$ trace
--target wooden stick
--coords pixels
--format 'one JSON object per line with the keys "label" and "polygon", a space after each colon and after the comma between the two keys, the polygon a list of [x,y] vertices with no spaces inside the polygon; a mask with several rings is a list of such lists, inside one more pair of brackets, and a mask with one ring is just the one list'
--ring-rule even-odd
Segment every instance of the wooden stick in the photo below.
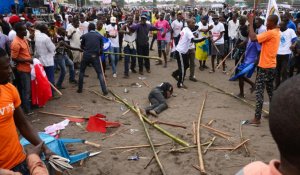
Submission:
{"label": "wooden stick", "polygon": [[50,81],[48,81],[51,87],[61,96],[63,95]]}
{"label": "wooden stick", "polygon": [[[146,115],[142,114],[143,119],[149,124],[162,133],[168,137],[172,139],[176,142],[182,145],[183,146],[190,146],[188,145],[190,144],[185,141],[177,137],[176,137],[172,134],[167,131],[159,126],[160,125],[154,124],[152,124],[152,123],[148,118]],[[112,95],[118,100],[123,103],[126,107],[130,109],[136,114],[137,114],[137,110],[131,105],[127,102],[125,101],[120,97],[110,90],[109,90]]]}
{"label": "wooden stick", "polygon": [[235,147],[232,151],[232,152],[236,150],[242,146],[243,145],[251,139],[248,139],[244,141]]}
{"label": "wooden stick", "polygon": [[130,129],[131,128],[123,128],[125,129],[118,130],[110,135],[107,136],[102,138],[102,140],[104,140],[118,134],[122,132],[124,132]]}
{"label": "wooden stick", "polygon": [[129,111],[130,113],[130,109],[126,110],[123,114],[122,112],[122,116],[126,115]]}
{"label": "wooden stick", "polygon": [[84,140],[86,141],[82,142],[87,145],[93,146],[97,148],[100,148],[101,146],[102,145],[92,142]]}
{"label": "wooden stick", "polygon": [[205,95],[202,105],[200,109],[198,120],[197,127],[197,145],[198,151],[199,161],[199,165],[201,174],[206,174],[205,167],[204,168],[204,163],[202,155],[201,145],[200,136],[200,130],[201,120],[203,115],[203,111],[205,104],[207,96],[207,92],[206,91]]}
{"label": "wooden stick", "polygon": [[132,56],[142,58],[151,59],[164,61],[160,58],[158,57],[147,56],[141,55],[128,54],[120,53],[104,52],[104,53],[104,54],[117,55],[128,56]]}
{"label": "wooden stick", "polygon": [[54,113],[42,111],[39,111],[39,113],[50,115],[61,117],[70,118],[71,118],[86,119],[87,119],[87,118],[80,116],[69,115]]}
{"label": "wooden stick", "polygon": [[151,123],[156,124],[154,123],[158,124],[162,124],[170,126],[183,128],[186,129],[186,126],[185,126],[178,124],[171,123],[162,121],[160,121],[157,120]]}
{"label": "wooden stick", "polygon": [[226,61],[226,60],[233,51],[234,49],[233,47],[226,57],[224,57],[224,59],[217,65],[216,69],[218,69],[222,64],[222,63]]}
{"label": "wooden stick", "polygon": [[201,168],[200,167],[196,165],[192,165],[193,167],[199,171],[201,171]]}
{"label": "wooden stick", "polygon": [[[197,146],[198,145],[193,145],[193,146],[178,148],[180,149],[172,149],[168,152],[177,152],[187,149],[192,148],[196,148]],[[202,143],[201,146],[205,146],[210,144],[211,142],[210,141],[208,142]]]}
{"label": "wooden stick", "polygon": [[209,148],[209,150],[232,150],[235,148],[229,147],[213,147]]}
{"label": "wooden stick", "polygon": [[230,78],[232,76],[241,62],[243,57],[245,53],[246,52],[244,52],[241,57],[240,57],[238,62],[231,72],[230,74]]}
{"label": "wooden stick", "polygon": [[212,44],[218,53],[219,55],[220,53],[220,52],[215,43],[212,43]]}
{"label": "wooden stick", "polygon": [[197,144],[197,136],[196,127],[196,123],[197,122],[193,121],[193,142],[196,146]]}
{"label": "wooden stick", "polygon": [[208,150],[212,145],[216,138],[217,137],[213,137],[211,141],[204,151],[204,153],[205,155]]}
{"label": "wooden stick", "polygon": [[105,74],[103,68],[102,61],[101,57],[99,57],[100,65],[102,73],[102,74],[104,81],[106,88],[107,86],[107,82],[105,76]]}
{"label": "wooden stick", "polygon": [[[240,139],[242,143],[244,140],[242,129],[242,125],[243,126],[240,122],[240,129],[239,127],[240,133]],[[250,153],[247,147],[246,143],[244,144],[243,145],[243,146],[246,152],[246,157],[249,157],[250,155]]]}
{"label": "wooden stick", "polygon": [[228,140],[229,140],[229,137],[219,133],[208,130],[210,132],[215,135],[225,139]]}
{"label": "wooden stick", "polygon": [[137,149],[139,148],[132,148],[134,149],[130,149],[120,152],[122,153],[129,152]]}
{"label": "wooden stick", "polygon": [[[145,169],[150,165],[152,161],[155,157],[154,155],[153,155],[149,162],[148,162],[144,168]],[[156,154],[158,155],[160,152],[161,151],[157,151]]]}
{"label": "wooden stick", "polygon": [[[256,108],[256,106],[255,105],[248,102],[248,101],[237,96],[232,93],[226,91],[211,84],[204,81],[198,80],[198,82],[202,83],[210,87],[220,91],[221,92],[225,94],[241,101],[250,106],[254,108]],[[262,109],[262,110],[265,114],[269,114],[269,111]]]}
{"label": "wooden stick", "polygon": [[150,87],[148,83],[144,80],[141,81],[148,87]]}
{"label": "wooden stick", "polygon": [[89,90],[89,92],[93,93],[109,101],[114,101],[118,103],[122,103],[121,102],[108,97],[104,96],[96,91],[94,90]]}
{"label": "wooden stick", "polygon": [[[149,145],[136,145],[132,146],[126,146],[120,147],[108,148],[111,150],[124,149],[139,148],[146,148],[151,146]],[[157,146],[162,146],[167,144],[171,144],[169,142],[168,143],[158,144],[154,144],[154,146],[159,147]]]}
{"label": "wooden stick", "polygon": [[205,125],[207,126],[211,126],[212,124],[215,120],[211,120]]}
{"label": "wooden stick", "polygon": [[148,131],[143,118],[140,112],[140,110],[138,106],[136,105],[135,109],[136,107],[136,109],[141,122],[144,128],[145,133],[147,137],[152,150],[155,158],[158,164],[163,175],[166,175],[166,173],[163,166],[160,161],[156,151],[153,143]]}
{"label": "wooden stick", "polygon": [[231,137],[231,135],[227,133],[221,131],[208,126],[201,124],[201,126],[205,128],[213,131],[221,134],[226,136]]}

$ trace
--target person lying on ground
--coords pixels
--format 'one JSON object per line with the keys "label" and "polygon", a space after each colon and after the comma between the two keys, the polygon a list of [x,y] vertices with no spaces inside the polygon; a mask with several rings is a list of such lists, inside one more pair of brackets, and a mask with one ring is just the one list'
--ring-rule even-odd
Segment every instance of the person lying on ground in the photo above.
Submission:
{"label": "person lying on ground", "polygon": [[170,83],[166,82],[163,82],[163,83],[156,87],[152,89],[148,97],[149,100],[151,104],[150,106],[145,108],[145,110],[146,114],[150,114],[156,117],[158,117],[158,114],[167,109],[168,107],[167,102],[166,104],[166,99],[170,98],[173,92],[173,87]]}
{"label": "person lying on ground", "polygon": [[[41,149],[44,143],[42,141],[41,143],[32,149],[28,150],[27,151],[26,161],[30,174],[31,175],[47,175],[49,174],[47,169],[45,165],[41,159],[40,160],[39,154],[40,154],[42,149]],[[22,175],[21,173],[12,171],[7,169],[1,169],[0,167],[0,175]]]}
{"label": "person lying on ground", "polygon": [[[36,146],[42,142],[37,133],[32,126],[29,121],[25,119],[25,116],[21,107],[21,102],[19,94],[15,86],[10,83],[10,79],[12,71],[10,65],[10,60],[6,53],[3,49],[0,49],[0,114],[0,168],[4,169],[8,169],[25,175],[29,174],[29,170],[27,168],[25,158],[26,160],[26,155],[23,150],[23,148],[19,141],[19,138],[17,130],[18,128],[19,133],[32,144]],[[52,153],[45,144],[42,147],[43,152],[46,156],[47,160]]]}
{"label": "person lying on ground", "polygon": [[283,83],[278,88],[275,92],[272,100],[270,106],[269,126],[272,136],[276,143],[278,147],[280,154],[280,160],[272,160],[268,165],[262,162],[253,162],[246,166],[235,175],[300,175],[300,149],[299,151],[300,144],[300,140],[298,139],[300,131],[299,123],[300,121],[300,109],[299,107],[300,103],[299,99],[300,91],[300,76],[298,75],[287,80]]}

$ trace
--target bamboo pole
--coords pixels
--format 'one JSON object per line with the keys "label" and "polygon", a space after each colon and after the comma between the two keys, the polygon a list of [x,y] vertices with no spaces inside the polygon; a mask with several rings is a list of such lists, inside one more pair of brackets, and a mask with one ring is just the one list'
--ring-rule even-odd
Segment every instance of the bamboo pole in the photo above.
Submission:
{"label": "bamboo pole", "polygon": [[151,59],[163,61],[161,58],[157,57],[148,56],[140,55],[129,54],[119,53],[105,52],[104,53],[104,54],[117,55],[128,56],[132,56],[142,58]]}
{"label": "bamboo pole", "polygon": [[203,111],[207,97],[207,93],[206,91],[205,95],[202,105],[200,109],[198,120],[197,127],[197,144],[198,152],[199,160],[200,174],[206,174],[205,167],[204,168],[204,163],[202,155],[201,145],[200,136],[200,130],[201,120],[203,115]]}
{"label": "bamboo pole", "polygon": [[[183,146],[190,146],[188,145],[190,144],[185,141],[181,140],[181,139],[176,137],[156,124],[152,124],[152,123],[143,113],[142,115],[143,119],[149,124],[165,135],[169,137],[175,141],[176,142],[182,145]],[[137,110],[128,103],[126,102],[120,97],[110,90],[110,92],[115,98],[121,102],[135,113],[137,114]]]}
{"label": "bamboo pole", "polygon": [[235,147],[231,152],[232,152],[236,150],[242,146],[243,145],[251,139],[248,139],[244,141]]}
{"label": "bamboo pole", "polygon": [[80,116],[69,115],[56,113],[47,112],[43,111],[39,111],[39,113],[50,115],[61,117],[70,118],[71,118],[86,119],[87,119],[87,118]]}
{"label": "bamboo pole", "polygon": [[[232,93],[230,93],[213,85],[204,81],[198,80],[198,82],[202,83],[210,87],[220,91],[221,92],[227,95],[239,100],[243,102],[249,106],[254,107],[252,108],[256,108],[256,106],[255,105],[248,102],[248,101],[237,96]],[[265,114],[269,114],[269,111],[262,109],[262,110]]]}
{"label": "bamboo pole", "polygon": [[193,142],[196,146],[197,144],[197,136],[196,127],[196,123],[197,122],[193,121]]}
{"label": "bamboo pole", "polygon": [[119,130],[117,131],[112,134],[102,138],[102,140],[104,140],[118,134],[122,132],[124,132],[130,129],[131,128],[125,128],[121,130]]}
{"label": "bamboo pole", "polygon": [[222,131],[218,130],[208,126],[201,124],[201,126],[209,130],[219,133],[228,137],[231,137],[231,135]]}
{"label": "bamboo pole", "polygon": [[[109,150],[125,149],[140,148],[146,148],[151,146],[149,145],[136,145],[132,146],[128,146],[118,147],[109,148]],[[159,147],[157,146],[162,146],[167,144],[171,144],[169,142],[168,143],[158,144],[154,144],[154,146]]]}
{"label": "bamboo pole", "polygon": [[147,137],[152,150],[155,158],[158,164],[163,175],[166,175],[166,173],[162,164],[160,161],[154,146],[151,138],[149,133],[147,129],[143,118],[140,111],[139,107],[136,104],[136,107],[137,113],[142,124],[144,128],[145,133]]}
{"label": "bamboo pole", "polygon": [[96,143],[84,140],[83,143],[87,145],[93,146],[97,148],[100,148],[101,146],[101,145]]}
{"label": "bamboo pole", "polygon": [[[148,162],[144,168],[145,169],[150,165],[152,161],[155,157],[156,156],[152,156],[152,157],[149,162]],[[161,151],[157,151],[156,154],[158,155],[160,152]]]}
{"label": "bamboo pole", "polygon": [[108,97],[104,96],[96,91],[94,90],[89,90],[89,92],[93,93],[109,101],[114,101],[118,103],[122,103],[121,102]]}
{"label": "bamboo pole", "polygon": [[216,138],[217,137],[213,137],[209,144],[204,151],[204,154],[206,154],[206,153],[210,147],[211,147],[214,142]]}
{"label": "bamboo pole", "polygon": [[51,87],[61,96],[63,95],[50,81],[48,81]]}
{"label": "bamboo pole", "polygon": [[233,52],[234,48],[231,49],[231,50],[225,58],[217,65],[216,69],[218,69],[222,64],[222,63],[226,61],[230,54]]}
{"label": "bamboo pole", "polygon": [[[240,139],[242,143],[244,140],[242,129],[242,125],[243,126],[241,122],[240,124],[240,129],[239,127],[240,133]],[[246,145],[246,144],[247,143],[243,144],[243,146],[246,152],[246,157],[249,157],[250,155],[250,153]]]}
{"label": "bamboo pole", "polygon": [[212,124],[215,120],[211,120],[205,125],[207,126],[211,126]]}
{"label": "bamboo pole", "polygon": [[99,57],[100,65],[102,73],[102,74],[104,81],[106,88],[107,86],[107,82],[105,77],[105,73],[104,73],[102,61],[101,57]]}
{"label": "bamboo pole", "polygon": [[162,124],[175,127],[179,127],[185,129],[186,129],[186,126],[185,126],[178,124],[161,121],[157,120],[151,123],[156,124],[154,123],[158,124]]}
{"label": "bamboo pole", "polygon": [[130,113],[130,109],[126,110],[123,114],[122,112],[122,116],[126,115],[129,111]]}
{"label": "bamboo pole", "polygon": [[209,150],[232,150],[235,148],[229,147],[213,147],[209,148]]}
{"label": "bamboo pole", "polygon": [[150,87],[148,83],[144,80],[142,80],[143,84],[144,84],[148,87]]}
{"label": "bamboo pole", "polygon": [[238,62],[231,72],[230,74],[230,78],[232,76],[239,65],[240,64],[245,53],[246,52],[244,52],[241,57],[240,57]]}

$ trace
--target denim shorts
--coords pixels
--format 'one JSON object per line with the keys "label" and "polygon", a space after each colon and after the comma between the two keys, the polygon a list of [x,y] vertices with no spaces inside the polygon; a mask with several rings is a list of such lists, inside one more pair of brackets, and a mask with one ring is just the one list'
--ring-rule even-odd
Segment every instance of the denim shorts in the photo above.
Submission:
{"label": "denim shorts", "polygon": [[166,48],[167,42],[164,40],[159,40],[157,41],[158,49],[159,50],[166,50]]}

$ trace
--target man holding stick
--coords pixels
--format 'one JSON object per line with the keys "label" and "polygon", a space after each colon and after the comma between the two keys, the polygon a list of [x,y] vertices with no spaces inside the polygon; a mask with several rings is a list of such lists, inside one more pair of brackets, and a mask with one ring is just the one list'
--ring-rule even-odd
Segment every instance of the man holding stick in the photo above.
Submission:
{"label": "man holding stick", "polygon": [[81,37],[81,47],[84,51],[83,54],[83,58],[81,62],[79,79],[79,83],[77,92],[82,94],[83,85],[83,81],[85,70],[88,64],[91,63],[93,66],[97,74],[103,94],[103,95],[107,95],[108,94],[104,77],[103,76],[103,72],[99,57],[100,56],[103,49],[103,44],[102,37],[99,33],[95,31],[97,29],[96,28],[95,24],[91,23],[90,22],[88,29],[89,32]]}
{"label": "man holding stick", "polygon": [[278,16],[274,15],[270,15],[267,19],[267,32],[258,35],[254,32],[253,23],[255,17],[253,13],[248,15],[249,29],[249,37],[251,41],[257,41],[262,44],[260,58],[258,66],[258,70],[255,84],[256,88],[256,106],[255,115],[254,119],[246,122],[251,125],[258,126],[260,123],[261,116],[264,99],[264,89],[266,84],[267,93],[271,102],[273,94],[273,84],[275,73],[277,52],[279,47],[280,41],[280,32],[277,26],[278,20]]}
{"label": "man holding stick", "polygon": [[[211,43],[212,44],[211,49],[211,58],[212,68],[210,72],[210,73],[214,73],[215,71],[215,60],[217,57],[217,63],[219,62],[218,60],[223,58],[224,56],[224,35],[225,29],[224,24],[219,22],[219,16],[217,15],[213,15],[213,19],[214,23],[212,25],[213,27],[210,32],[212,36]],[[226,73],[225,66],[225,61],[223,61],[223,73]]]}

